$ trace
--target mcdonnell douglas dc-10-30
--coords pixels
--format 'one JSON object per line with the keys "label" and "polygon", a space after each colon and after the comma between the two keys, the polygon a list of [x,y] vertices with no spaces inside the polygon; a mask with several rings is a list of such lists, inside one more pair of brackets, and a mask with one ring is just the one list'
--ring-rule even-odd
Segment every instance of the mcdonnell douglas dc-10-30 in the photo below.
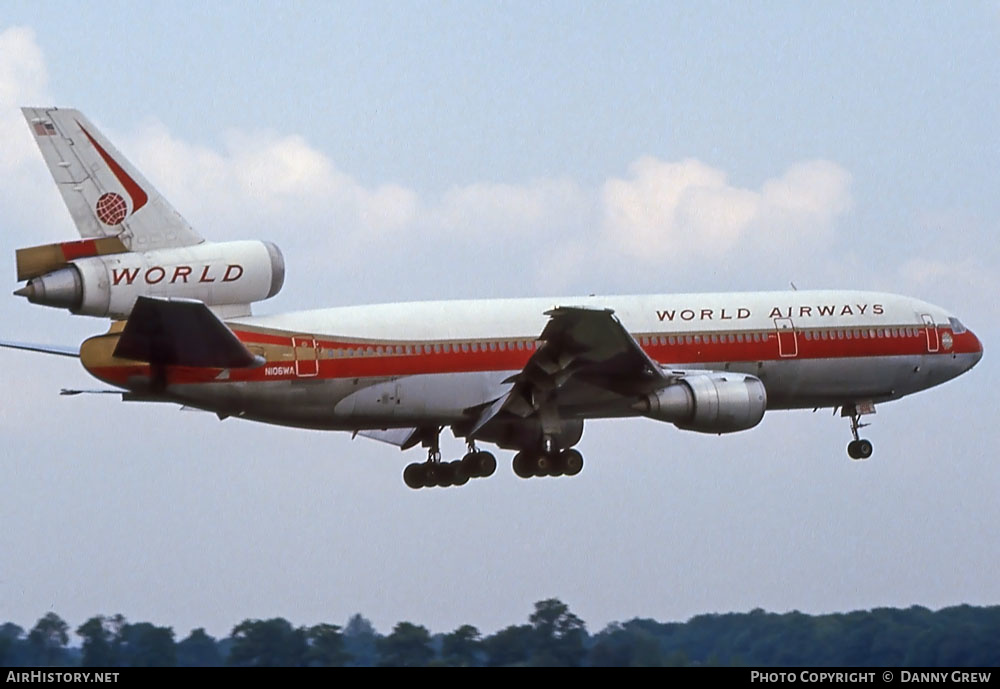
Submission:
{"label": "mcdonnell douglas dc-10-30", "polygon": [[[882,293],[841,290],[448,301],[371,305],[254,316],[250,305],[276,295],[283,285],[286,264],[277,246],[265,241],[208,242],[201,237],[79,111],[42,107],[23,109],[26,120],[83,240],[17,250],[18,294],[30,302],[111,320],[110,330],[71,348],[8,342],[3,345],[76,357],[93,376],[121,390],[123,400],[170,402],[231,417],[304,428],[349,431],[405,448],[427,447],[427,461],[407,465],[402,478],[410,488],[457,485],[494,473],[497,459],[477,444],[489,443],[515,451],[513,470],[520,477],[576,475],[584,462],[577,449],[586,419],[643,416],[701,433],[721,434],[754,428],[767,410],[830,407],[851,420],[850,458],[867,459],[873,444],[859,436],[862,415],[874,413],[874,404],[894,400],[945,382],[972,368],[982,357],[982,343],[951,312],[917,299]],[[461,460],[442,461],[438,435],[448,426],[469,448]]]}

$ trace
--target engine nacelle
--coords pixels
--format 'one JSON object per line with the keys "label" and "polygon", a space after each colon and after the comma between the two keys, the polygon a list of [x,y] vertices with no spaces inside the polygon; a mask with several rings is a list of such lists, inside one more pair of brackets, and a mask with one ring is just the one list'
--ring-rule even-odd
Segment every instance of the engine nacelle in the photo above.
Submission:
{"label": "engine nacelle", "polygon": [[33,303],[67,309],[77,314],[118,319],[127,318],[138,296],[195,298],[210,306],[245,305],[272,297],[280,291],[284,278],[284,259],[278,247],[267,241],[238,241],[223,243],[204,243],[187,247],[86,257],[68,261],[63,267],[31,279],[25,287],[15,292]]}
{"label": "engine nacelle", "polygon": [[762,382],[754,376],[735,373],[708,373],[683,376],[679,381],[645,397],[636,404],[635,408],[650,418],[674,423],[679,429],[718,434],[746,430],[759,424],[763,417],[767,404],[766,391]]}

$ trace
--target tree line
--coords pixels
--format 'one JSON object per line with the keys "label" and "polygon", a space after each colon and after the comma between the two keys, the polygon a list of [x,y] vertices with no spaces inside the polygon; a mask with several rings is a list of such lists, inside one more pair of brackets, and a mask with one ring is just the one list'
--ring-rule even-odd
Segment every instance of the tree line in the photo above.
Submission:
{"label": "tree line", "polygon": [[902,609],[885,608],[836,614],[770,613],[758,609],[745,613],[699,615],[683,623],[664,623],[645,618],[610,624],[594,635],[588,633],[584,622],[557,598],[536,602],[526,624],[513,625],[484,636],[475,626],[463,625],[449,633],[431,634],[425,626],[403,621],[383,636],[360,614],[353,615],[344,627],[330,624],[297,627],[283,618],[243,620],[226,638],[216,640],[199,627],[177,642],[173,629],[145,622],[131,623],[121,615],[92,617],[74,630],[82,645],[70,646],[70,626],[54,612],[44,615],[29,632],[10,622],[0,625],[0,666],[82,666],[87,667],[186,666],[698,666],[727,665],[774,666],[986,666],[1000,665],[1000,606],[978,607],[965,605],[934,611],[918,606]]}

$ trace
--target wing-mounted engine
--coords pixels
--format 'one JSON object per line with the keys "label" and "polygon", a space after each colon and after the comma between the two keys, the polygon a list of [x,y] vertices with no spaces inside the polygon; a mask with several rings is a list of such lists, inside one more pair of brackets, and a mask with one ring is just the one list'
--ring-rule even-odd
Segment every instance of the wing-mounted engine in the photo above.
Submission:
{"label": "wing-mounted engine", "polygon": [[17,254],[18,278],[29,283],[14,293],[36,304],[67,309],[76,314],[119,319],[127,318],[138,297],[174,297],[199,300],[211,307],[245,306],[272,297],[280,291],[284,278],[284,259],[278,247],[267,241],[247,241],[210,243],[140,252],[129,252],[117,239],[109,238],[21,249]]}
{"label": "wing-mounted engine", "polygon": [[749,429],[759,424],[763,417],[767,404],[766,390],[762,382],[755,377],[743,373],[709,373],[685,375],[676,382],[644,397],[633,407],[648,417],[659,420],[674,423],[678,428],[700,432],[721,434]]}

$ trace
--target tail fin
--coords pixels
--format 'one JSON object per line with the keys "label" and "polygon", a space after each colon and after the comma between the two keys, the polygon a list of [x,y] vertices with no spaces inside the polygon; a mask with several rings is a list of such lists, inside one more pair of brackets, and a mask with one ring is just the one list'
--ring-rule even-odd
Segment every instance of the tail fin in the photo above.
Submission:
{"label": "tail fin", "polygon": [[113,145],[78,110],[37,107],[26,107],[22,111],[81,236],[85,238],[117,237],[131,252],[195,245],[204,241]]}

